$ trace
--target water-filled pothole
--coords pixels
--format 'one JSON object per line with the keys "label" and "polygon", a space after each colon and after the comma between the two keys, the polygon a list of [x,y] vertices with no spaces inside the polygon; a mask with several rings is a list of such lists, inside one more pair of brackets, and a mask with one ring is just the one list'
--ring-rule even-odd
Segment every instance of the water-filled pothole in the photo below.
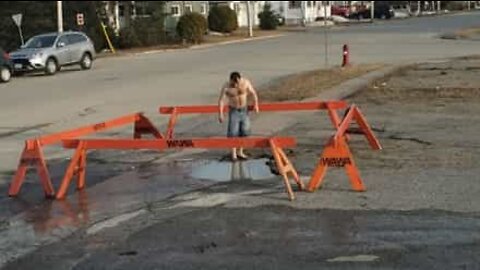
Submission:
{"label": "water-filled pothole", "polygon": [[196,166],[192,170],[190,176],[197,179],[208,180],[220,182],[241,181],[254,181],[271,179],[277,177],[271,171],[268,165],[269,160],[264,158],[265,159],[255,159],[235,162],[227,161],[209,161],[208,163]]}

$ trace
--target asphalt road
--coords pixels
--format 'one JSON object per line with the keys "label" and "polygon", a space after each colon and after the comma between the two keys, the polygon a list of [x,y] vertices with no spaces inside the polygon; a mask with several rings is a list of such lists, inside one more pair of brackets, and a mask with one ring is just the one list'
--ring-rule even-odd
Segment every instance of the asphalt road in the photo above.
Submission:
{"label": "asphalt road", "polygon": [[[101,183],[89,183],[88,195],[92,200],[80,193],[72,194],[70,201],[30,205],[28,198],[34,185],[36,194],[40,196],[37,182],[31,181],[19,200],[10,200],[2,195],[0,227],[0,264],[12,269],[31,268],[66,269],[116,268],[120,269],[161,267],[176,269],[199,268],[268,268],[283,269],[300,266],[291,263],[300,258],[302,268],[315,269],[319,267],[347,269],[355,262],[364,261],[365,268],[441,268],[445,265],[474,270],[479,266],[474,256],[478,251],[478,217],[469,215],[433,210],[395,211],[365,211],[295,210],[265,206],[233,209],[211,208],[198,211],[196,194],[187,195],[182,210],[155,205],[176,192],[185,193],[211,184],[203,181],[186,179],[184,173],[190,169],[181,164],[147,167],[138,171],[128,163],[118,165],[102,164],[102,153],[88,157],[97,160],[96,178],[115,170],[118,176]],[[242,71],[259,85],[281,76],[299,71],[324,67],[324,29],[310,29],[305,32],[295,32],[273,39],[194,50],[154,53],[98,60],[92,71],[63,71],[53,77],[31,76],[16,78],[10,83],[1,85],[0,116],[0,190],[5,192],[24,140],[32,136],[94,122],[136,111],[145,111],[151,116],[156,116],[156,108],[160,105],[214,103],[217,97],[219,86],[233,68]],[[329,30],[330,65],[339,64],[342,44],[350,44],[353,63],[385,63],[402,64],[478,53],[478,42],[441,40],[436,37],[441,33],[476,25],[478,13],[470,13],[336,28]],[[221,204],[232,199],[227,187],[221,186],[210,195],[201,194],[201,208]],[[153,159],[156,154],[134,154],[122,152],[115,158],[132,162]],[[55,176],[60,176],[65,166],[65,161],[50,168]],[[4,264],[9,260],[33,251],[40,246],[44,248],[15,262]],[[150,191],[141,193],[131,180],[138,179]],[[150,220],[145,211],[152,207],[161,214]],[[123,219],[138,222],[131,227],[117,226]],[[382,244],[394,241],[401,244],[383,249]],[[435,243],[451,243],[448,251]],[[239,187],[252,196],[250,185]],[[191,265],[182,260],[190,253]],[[215,261],[216,256],[223,256],[227,260]],[[243,260],[256,255],[257,261]],[[462,258],[463,264],[449,259]],[[160,125],[166,119],[154,118]],[[439,228],[432,230],[432,224],[441,224]],[[171,212],[175,217],[171,219],[165,218]],[[298,245],[288,250],[292,242]],[[165,246],[162,242],[178,244]],[[112,218],[105,220],[105,212]],[[130,229],[138,232],[130,236]],[[65,242],[57,242],[70,235]],[[242,249],[234,249],[240,242]],[[131,205],[140,201],[143,205]],[[196,208],[190,213],[189,206]]]}
{"label": "asphalt road", "polygon": [[[238,70],[251,78],[255,84],[260,85],[278,77],[300,71],[325,67],[324,30],[317,28],[302,32],[292,32],[282,37],[272,39],[200,49],[144,54],[133,56],[100,59],[96,61],[93,70],[72,72],[65,70],[54,76],[29,76],[13,79],[9,84],[0,84],[0,172],[11,171],[15,166],[24,139],[37,135],[96,122],[137,111],[143,111],[155,118],[157,106],[161,105],[214,103],[221,84],[231,70]],[[479,12],[474,13],[431,17],[334,28],[328,32],[328,57],[330,66],[340,64],[342,44],[350,44],[352,63],[400,63],[474,54],[479,52],[477,42],[467,41],[441,40],[437,38],[439,34],[457,29],[478,25]],[[2,184],[10,179],[0,178]],[[156,118],[161,124],[165,119]]]}

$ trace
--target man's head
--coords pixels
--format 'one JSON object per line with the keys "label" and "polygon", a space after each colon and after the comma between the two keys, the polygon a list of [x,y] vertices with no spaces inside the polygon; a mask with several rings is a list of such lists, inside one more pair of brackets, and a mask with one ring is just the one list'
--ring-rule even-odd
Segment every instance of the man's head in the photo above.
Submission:
{"label": "man's head", "polygon": [[239,82],[240,82],[241,76],[239,72],[235,71],[230,74],[230,83],[231,87],[237,87]]}

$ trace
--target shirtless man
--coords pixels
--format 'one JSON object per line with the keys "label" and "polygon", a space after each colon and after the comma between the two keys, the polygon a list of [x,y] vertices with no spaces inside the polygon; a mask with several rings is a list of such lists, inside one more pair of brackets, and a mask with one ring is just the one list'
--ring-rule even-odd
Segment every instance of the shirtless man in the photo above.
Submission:
{"label": "shirtless man", "polygon": [[[253,97],[254,105],[254,109],[257,114],[259,112],[258,101],[258,97],[256,92],[249,80],[241,77],[240,73],[236,72],[231,72],[229,81],[224,84],[221,90],[221,93],[218,104],[219,108],[219,121],[221,124],[224,120],[224,105],[226,99],[228,101],[229,111],[228,131],[227,134],[228,137],[247,137],[250,132],[250,120],[248,114],[248,102],[247,102],[249,94]],[[232,160],[235,161],[239,158],[243,159],[247,158],[242,148],[237,149],[233,147],[232,152]]]}

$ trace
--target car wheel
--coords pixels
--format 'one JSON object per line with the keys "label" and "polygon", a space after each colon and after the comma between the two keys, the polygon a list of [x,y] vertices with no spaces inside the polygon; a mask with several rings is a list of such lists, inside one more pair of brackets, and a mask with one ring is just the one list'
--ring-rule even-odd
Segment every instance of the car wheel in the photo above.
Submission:
{"label": "car wheel", "polygon": [[93,63],[91,55],[87,53],[85,53],[82,57],[81,62],[80,60],[80,65],[83,70],[87,70],[91,68]]}
{"label": "car wheel", "polygon": [[11,77],[11,73],[10,69],[4,66],[2,67],[0,67],[0,82],[7,82],[9,81]]}
{"label": "car wheel", "polygon": [[58,70],[58,65],[55,59],[51,58],[49,58],[46,63],[45,68],[45,72],[47,75],[51,75],[55,74]]}

